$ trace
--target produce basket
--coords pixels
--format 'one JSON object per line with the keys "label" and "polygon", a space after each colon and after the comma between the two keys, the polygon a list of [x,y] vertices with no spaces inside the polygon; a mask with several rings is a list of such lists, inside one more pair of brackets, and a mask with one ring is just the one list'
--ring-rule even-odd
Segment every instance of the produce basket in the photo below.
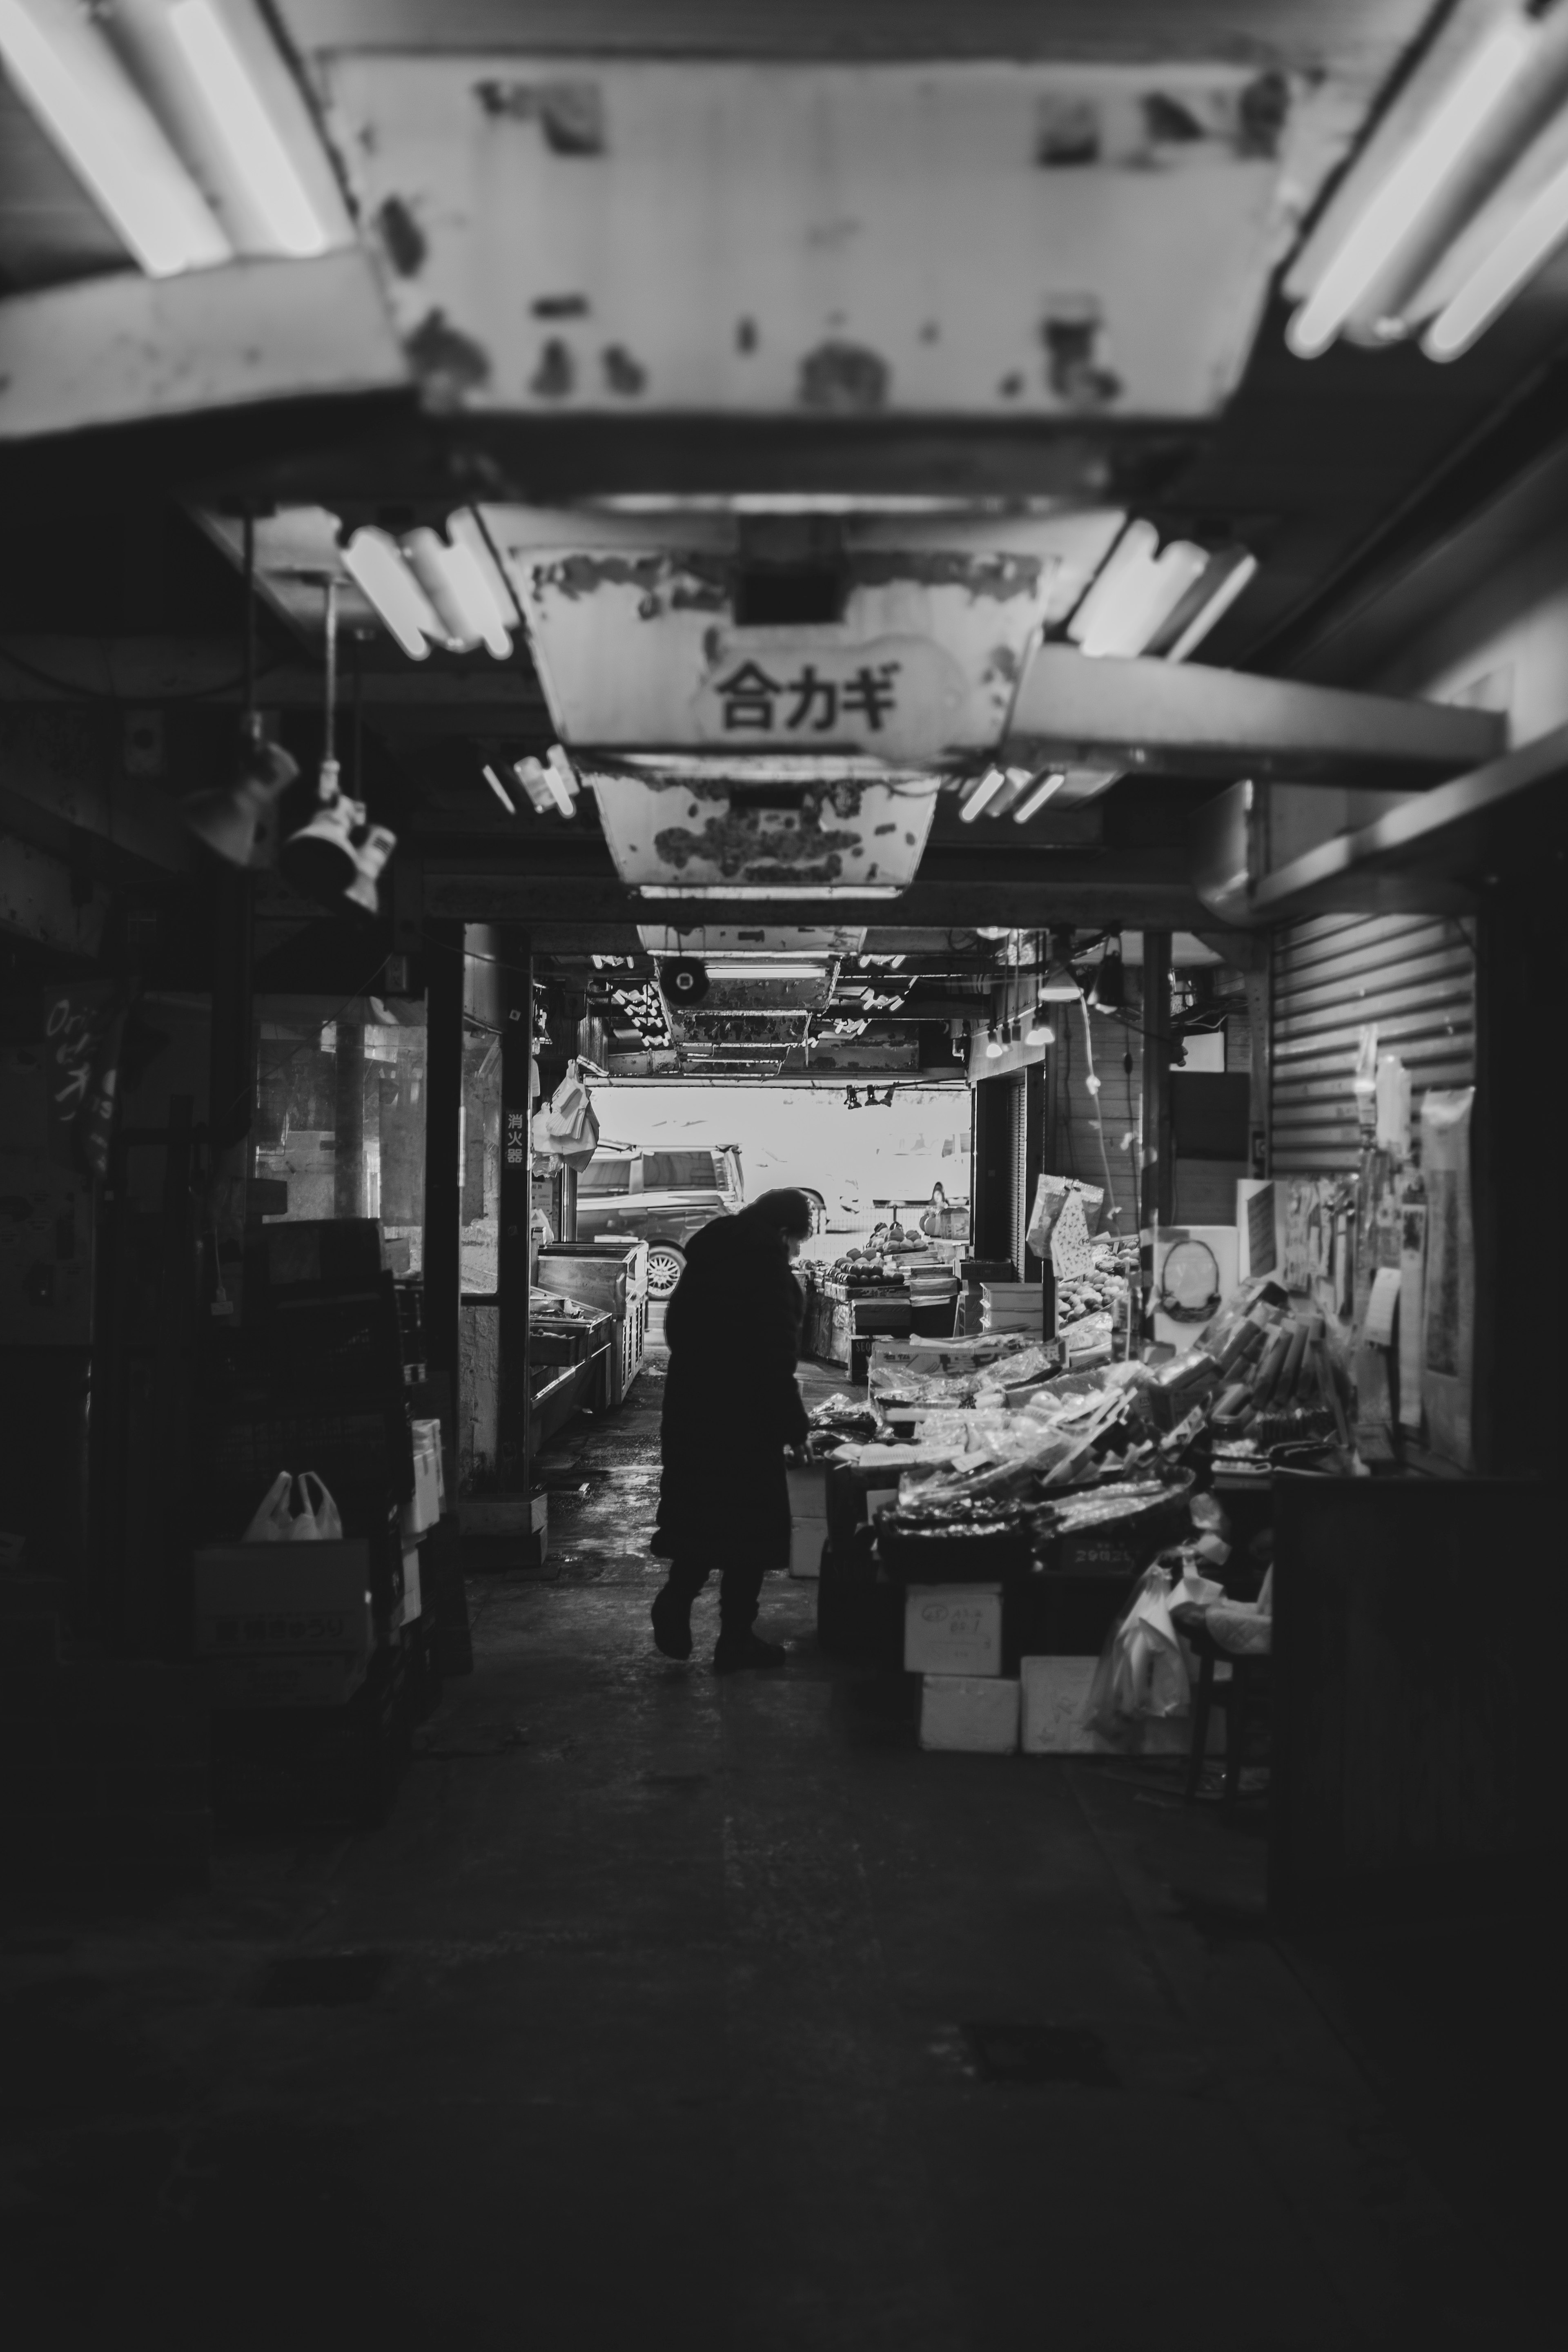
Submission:
{"label": "produce basket", "polygon": [[1188,1471],[1160,1482],[1158,1492],[1140,1498],[1136,1491],[1152,1484],[1148,1479],[1069,1490],[1030,1509],[1035,1552],[1049,1573],[1123,1575],[1140,1572],[1162,1548],[1180,1540],[1188,1528],[1188,1505],[1196,1474]]}
{"label": "produce basket", "polygon": [[940,1515],[928,1507],[917,1505],[885,1507],[876,1514],[874,1524],[879,1555],[890,1577],[901,1583],[938,1583],[995,1580],[1027,1570],[1030,1557],[1030,1529],[1021,1511],[1015,1504],[997,1507],[988,1512]]}

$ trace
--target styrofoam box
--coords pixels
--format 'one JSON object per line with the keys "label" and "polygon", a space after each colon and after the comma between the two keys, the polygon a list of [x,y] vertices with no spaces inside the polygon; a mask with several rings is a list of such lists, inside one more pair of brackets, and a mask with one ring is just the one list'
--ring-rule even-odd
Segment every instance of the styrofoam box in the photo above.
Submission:
{"label": "styrofoam box", "polygon": [[947,1585],[910,1585],[906,1596],[904,1664],[906,1671],[949,1676],[997,1676],[1001,1665],[1001,1587],[998,1582]]}
{"label": "styrofoam box", "polygon": [[393,1611],[391,1622],[394,1631],[418,1620],[422,1613],[422,1594],[419,1549],[416,1546],[403,1550],[402,1566],[402,1592]]}
{"label": "styrofoam box", "polygon": [[789,1573],[796,1579],[814,1580],[820,1577],[821,1555],[827,1538],[826,1463],[789,1468],[787,1473],[791,1517],[791,1542]]}
{"label": "styrofoam box", "polygon": [[[1021,1748],[1027,1754],[1126,1754],[1129,1749],[1087,1727],[1084,1718],[1097,1659],[1087,1656],[1030,1656],[1020,1659],[1021,1712]],[[1190,1752],[1192,1724],[1190,1717],[1145,1720],[1134,1752],[1146,1755],[1185,1755]],[[1222,1752],[1224,1734],[1223,1710],[1217,1708],[1211,1714],[1207,1747],[1210,1753]]]}
{"label": "styrofoam box", "polygon": [[919,1745],[926,1750],[1010,1754],[1019,1747],[1019,1685],[1014,1678],[926,1674],[923,1680]]}
{"label": "styrofoam box", "polygon": [[414,1545],[420,1537],[436,1525],[441,1515],[439,1462],[439,1451],[427,1445],[416,1445],[413,1454],[414,1487],[413,1496],[402,1505],[400,1515],[400,1530],[404,1545]]}

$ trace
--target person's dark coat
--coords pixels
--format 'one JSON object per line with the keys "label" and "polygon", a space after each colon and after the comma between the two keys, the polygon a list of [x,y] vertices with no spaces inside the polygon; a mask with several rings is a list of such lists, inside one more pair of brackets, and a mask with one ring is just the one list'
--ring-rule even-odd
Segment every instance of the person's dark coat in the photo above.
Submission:
{"label": "person's dark coat", "polygon": [[781,1234],[775,1195],[699,1230],[687,1245],[686,1264],[666,1310],[665,1335],[671,1350],[662,1423],[663,1479],[653,1552],[660,1557],[716,1569],[744,1561],[767,1570],[789,1565],[791,1526],[783,1449],[804,1441],[809,1425],[795,1379],[804,1301]]}

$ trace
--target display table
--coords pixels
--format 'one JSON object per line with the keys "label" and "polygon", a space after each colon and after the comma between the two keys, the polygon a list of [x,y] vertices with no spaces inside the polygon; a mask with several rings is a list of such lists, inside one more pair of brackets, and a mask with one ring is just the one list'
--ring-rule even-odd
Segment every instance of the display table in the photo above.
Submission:
{"label": "display table", "polygon": [[831,1278],[815,1280],[809,1294],[803,1337],[804,1350],[817,1360],[853,1374],[856,1342],[863,1342],[862,1356],[873,1336],[909,1337],[912,1326],[912,1304],[907,1287],[902,1284],[861,1290]]}
{"label": "display table", "polygon": [[596,1307],[612,1319],[614,1328],[605,1362],[606,1403],[611,1409],[622,1403],[643,1366],[647,1324],[647,1244],[619,1239],[612,1242],[552,1244],[540,1248],[536,1271],[537,1287]]}

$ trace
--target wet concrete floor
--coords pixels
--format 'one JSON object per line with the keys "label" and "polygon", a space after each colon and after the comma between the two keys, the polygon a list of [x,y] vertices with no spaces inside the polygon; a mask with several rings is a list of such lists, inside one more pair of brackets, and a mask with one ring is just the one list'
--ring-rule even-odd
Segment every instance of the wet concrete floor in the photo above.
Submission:
{"label": "wet concrete floor", "polygon": [[[1355,2046],[1343,1954],[1289,1951],[1263,1932],[1261,1809],[1182,1806],[1167,1767],[920,1754],[904,1685],[819,1655],[811,1586],[769,1579],[760,1622],[790,1646],[784,1673],[716,1680],[706,1668],[716,1604],[705,1594],[692,1665],[663,1661],[648,1641],[660,1363],[620,1417],[565,1431],[550,1453],[552,1548],[542,1570],[495,1564],[471,1578],[477,1664],[426,1727],[385,1827],[352,1835],[281,1831],[226,1839],[213,1895],[111,1921],[16,1920],[0,1955],[0,2059],[7,2081],[3,2233],[7,2341],[21,2352],[131,2336],[163,2345],[607,2347],[664,2340],[701,2352],[1149,2352],[1545,2344],[1522,2305],[1521,2263],[1485,2151],[1419,2116]],[[1420,2080],[1440,2044],[1406,2021],[1406,2075]]]}

